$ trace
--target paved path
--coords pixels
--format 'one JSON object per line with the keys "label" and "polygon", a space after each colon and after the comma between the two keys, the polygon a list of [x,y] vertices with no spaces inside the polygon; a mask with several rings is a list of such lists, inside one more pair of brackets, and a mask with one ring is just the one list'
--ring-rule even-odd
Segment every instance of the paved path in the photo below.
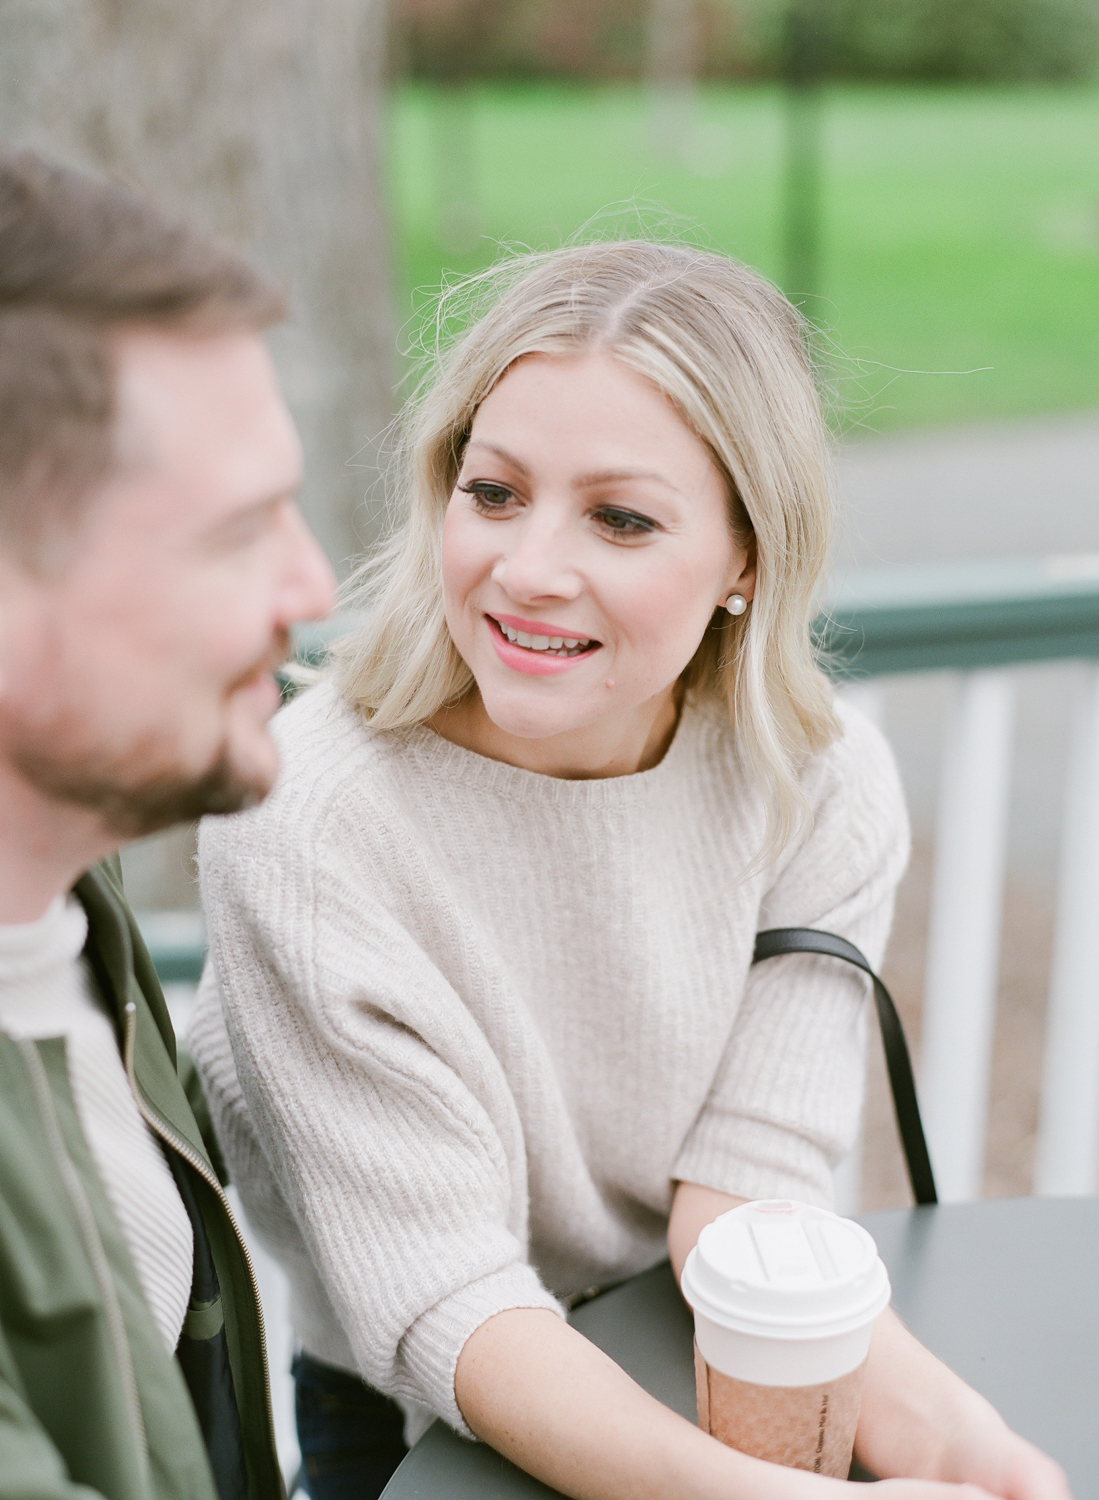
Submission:
{"label": "paved path", "polygon": [[854,440],[840,452],[840,486],[844,515],[839,557],[842,566],[1073,551],[1099,551],[1099,414],[1089,414]]}

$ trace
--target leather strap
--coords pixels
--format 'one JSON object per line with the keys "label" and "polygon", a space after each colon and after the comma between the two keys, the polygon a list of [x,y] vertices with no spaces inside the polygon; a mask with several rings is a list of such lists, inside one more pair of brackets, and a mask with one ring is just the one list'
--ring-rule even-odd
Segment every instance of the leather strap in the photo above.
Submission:
{"label": "leather strap", "polygon": [[757,933],[752,963],[758,963],[777,956],[802,953],[834,957],[858,967],[872,979],[897,1123],[915,1202],[919,1205],[935,1205],[938,1199],[918,1103],[912,1066],[903,1028],[892,997],[863,954],[855,945],[835,934],[805,928],[774,928]]}

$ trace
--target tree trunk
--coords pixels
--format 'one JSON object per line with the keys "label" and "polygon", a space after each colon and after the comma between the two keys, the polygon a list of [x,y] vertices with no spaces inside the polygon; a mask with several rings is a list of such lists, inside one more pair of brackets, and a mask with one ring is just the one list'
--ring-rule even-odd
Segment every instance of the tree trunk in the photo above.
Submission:
{"label": "tree trunk", "polygon": [[381,107],[384,60],[384,0],[0,0],[0,135],[6,144],[26,143],[120,173],[197,222],[239,243],[291,289],[292,320],[272,336],[272,347],[306,447],[305,513],[340,571],[376,530],[365,501],[373,478],[374,443],[391,417],[394,355],[381,166]]}

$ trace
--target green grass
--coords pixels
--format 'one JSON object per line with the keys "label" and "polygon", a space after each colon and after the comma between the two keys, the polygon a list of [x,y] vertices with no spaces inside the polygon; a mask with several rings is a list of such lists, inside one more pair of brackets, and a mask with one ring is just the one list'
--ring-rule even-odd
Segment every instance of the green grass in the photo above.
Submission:
{"label": "green grass", "polygon": [[[878,429],[1099,407],[1099,90],[1092,88],[845,87],[831,90],[825,103],[822,318],[845,356],[838,366],[848,418]],[[784,116],[780,91],[765,85],[703,90],[687,147],[674,153],[657,150],[643,92],[631,87],[480,86],[458,101],[422,85],[394,90],[389,128],[389,167],[400,316],[414,321],[422,290],[437,286],[444,272],[467,272],[492,260],[500,243],[555,245],[608,206],[638,203],[650,223],[670,214],[688,232],[781,280]],[[614,221],[630,228],[628,211]]]}

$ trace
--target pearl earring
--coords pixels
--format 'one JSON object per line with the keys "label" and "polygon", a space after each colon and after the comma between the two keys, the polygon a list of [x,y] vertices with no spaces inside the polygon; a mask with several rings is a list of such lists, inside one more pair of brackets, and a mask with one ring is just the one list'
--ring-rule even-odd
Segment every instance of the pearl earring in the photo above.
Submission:
{"label": "pearl earring", "polygon": [[725,601],[725,607],[729,614],[735,617],[743,615],[748,610],[748,601],[741,593],[732,592]]}

